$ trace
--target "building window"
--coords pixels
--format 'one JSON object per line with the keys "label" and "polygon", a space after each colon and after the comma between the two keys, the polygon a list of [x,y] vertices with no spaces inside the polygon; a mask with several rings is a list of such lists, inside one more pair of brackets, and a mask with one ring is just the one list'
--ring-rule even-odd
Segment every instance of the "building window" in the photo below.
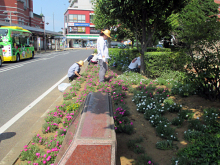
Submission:
{"label": "building window", "polygon": [[90,15],[90,23],[93,23],[94,15]]}
{"label": "building window", "polygon": [[100,32],[100,30],[96,30],[95,27],[90,27],[90,34],[99,34]]}
{"label": "building window", "polygon": [[69,15],[69,22],[80,22],[85,23],[85,15]]}
{"label": "building window", "polygon": [[72,26],[68,27],[69,34],[70,33],[85,33],[86,31],[86,27],[79,27],[75,26]]}
{"label": "building window", "polygon": [[24,8],[26,11],[27,7],[27,1],[26,0],[22,1],[24,2]]}
{"label": "building window", "polygon": [[10,22],[10,20],[7,16],[7,18],[5,18],[5,22]]}
{"label": "building window", "polygon": [[65,16],[65,22],[67,22],[67,16]]}

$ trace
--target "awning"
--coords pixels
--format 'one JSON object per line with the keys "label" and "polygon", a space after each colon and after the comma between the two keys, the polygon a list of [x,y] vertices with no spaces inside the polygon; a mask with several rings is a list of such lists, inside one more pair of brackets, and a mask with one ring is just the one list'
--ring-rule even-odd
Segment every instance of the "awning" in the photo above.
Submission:
{"label": "awning", "polygon": [[[28,30],[32,32],[33,33],[42,33],[43,34],[44,33],[44,29],[42,29],[34,27],[23,25],[17,24],[13,24],[12,22],[11,26],[18,26]],[[46,30],[45,29],[45,33],[46,35],[59,36],[63,36],[63,35],[57,32]],[[6,22],[0,21],[0,26],[10,26],[10,24]]]}

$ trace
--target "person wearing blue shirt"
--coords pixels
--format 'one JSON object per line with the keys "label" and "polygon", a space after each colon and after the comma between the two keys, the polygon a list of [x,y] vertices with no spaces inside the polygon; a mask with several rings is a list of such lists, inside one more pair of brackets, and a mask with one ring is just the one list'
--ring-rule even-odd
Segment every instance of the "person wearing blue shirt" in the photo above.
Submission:
{"label": "person wearing blue shirt", "polygon": [[88,64],[89,65],[90,65],[92,57],[93,58],[95,54],[94,52],[93,54],[92,54],[87,58]]}
{"label": "person wearing blue shirt", "polygon": [[107,45],[105,41],[109,37],[111,38],[110,34],[110,30],[106,30],[102,31],[98,39],[97,40],[97,48],[98,54],[97,54],[99,61],[100,68],[99,73],[99,82],[104,82],[104,78],[107,70],[108,58],[110,58],[108,54],[108,49]]}
{"label": "person wearing blue shirt", "polygon": [[79,77],[80,77],[79,71],[80,73],[80,66],[81,68],[84,64],[84,63],[81,59],[79,62],[75,63],[69,68],[68,72],[69,82],[73,81],[74,78]]}

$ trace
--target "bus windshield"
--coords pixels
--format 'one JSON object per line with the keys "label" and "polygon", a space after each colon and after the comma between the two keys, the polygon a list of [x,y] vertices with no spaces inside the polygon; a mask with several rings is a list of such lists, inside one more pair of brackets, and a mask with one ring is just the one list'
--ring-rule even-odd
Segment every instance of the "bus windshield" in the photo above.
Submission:
{"label": "bus windshield", "polygon": [[6,29],[0,29],[0,36],[7,36],[8,32],[8,30]]}

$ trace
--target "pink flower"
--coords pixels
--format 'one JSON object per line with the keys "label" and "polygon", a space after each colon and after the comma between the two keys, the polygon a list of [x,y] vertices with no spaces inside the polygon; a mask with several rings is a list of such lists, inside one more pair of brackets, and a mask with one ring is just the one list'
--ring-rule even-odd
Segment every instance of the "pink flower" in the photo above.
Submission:
{"label": "pink flower", "polygon": [[46,164],[46,161],[44,159],[43,164]]}
{"label": "pink flower", "polygon": [[37,154],[35,155],[39,157],[40,155],[40,153],[35,153]]}
{"label": "pink flower", "polygon": [[133,125],[132,121],[130,124]]}
{"label": "pink flower", "polygon": [[29,146],[26,145],[22,148],[27,148]]}
{"label": "pink flower", "polygon": [[32,143],[33,146],[35,143]]}
{"label": "pink flower", "polygon": [[148,161],[148,164],[151,164],[151,161]]}
{"label": "pink flower", "polygon": [[27,151],[29,149],[24,149],[24,151]]}

